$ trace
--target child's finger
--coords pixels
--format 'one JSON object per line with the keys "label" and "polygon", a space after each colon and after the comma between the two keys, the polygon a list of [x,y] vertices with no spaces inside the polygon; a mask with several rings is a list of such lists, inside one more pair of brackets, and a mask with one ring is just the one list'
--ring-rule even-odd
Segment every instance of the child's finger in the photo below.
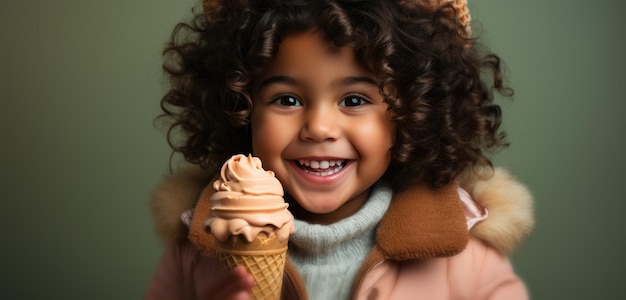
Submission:
{"label": "child's finger", "polygon": [[251,289],[255,283],[254,278],[251,274],[249,274],[247,270],[244,266],[240,265],[237,265],[234,269],[233,271],[237,277],[241,279],[240,281],[241,287],[247,290]]}
{"label": "child's finger", "polygon": [[232,270],[221,280],[214,287],[214,291],[210,295],[211,299],[230,299],[245,300],[249,299],[251,290],[254,283],[254,279],[243,266],[239,265]]}

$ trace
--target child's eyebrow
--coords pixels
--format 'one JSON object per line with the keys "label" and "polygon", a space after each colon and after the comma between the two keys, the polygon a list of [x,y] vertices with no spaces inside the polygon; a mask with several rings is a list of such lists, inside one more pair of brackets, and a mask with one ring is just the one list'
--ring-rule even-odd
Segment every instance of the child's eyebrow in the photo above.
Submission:
{"label": "child's eyebrow", "polygon": [[363,84],[372,85],[377,87],[379,83],[375,80],[369,77],[365,76],[358,76],[356,77],[347,77],[341,80],[336,84],[339,86],[349,86],[357,84]]}
{"label": "child's eyebrow", "polygon": [[[357,84],[361,84],[372,85],[378,87],[378,82],[370,77],[364,76],[351,76],[343,78],[332,83],[333,86],[341,87],[342,86],[349,86]],[[287,76],[272,76],[262,81],[259,85],[258,90],[262,89],[269,85],[276,83],[282,83],[290,85],[297,85],[299,81],[295,78]]]}
{"label": "child's eyebrow", "polygon": [[287,76],[273,76],[264,80],[259,84],[258,89],[260,90],[264,88],[269,85],[276,83],[283,83],[291,85],[296,85],[298,81],[294,78]]}

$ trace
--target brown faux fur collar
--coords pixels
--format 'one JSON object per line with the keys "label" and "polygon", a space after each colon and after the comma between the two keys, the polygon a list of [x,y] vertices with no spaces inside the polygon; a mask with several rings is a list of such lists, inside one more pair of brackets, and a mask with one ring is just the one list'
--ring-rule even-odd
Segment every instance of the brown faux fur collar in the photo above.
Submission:
{"label": "brown faux fur collar", "polygon": [[423,259],[453,255],[462,251],[465,247],[469,239],[463,205],[460,200],[455,184],[451,184],[442,188],[435,190],[422,186],[417,186],[393,196],[390,206],[377,228],[376,243],[385,257],[394,260]]}
{"label": "brown faux fur collar", "polygon": [[[454,185],[435,190],[420,186],[414,187],[402,193],[395,195],[389,210],[378,228],[377,243],[386,257],[398,260],[452,255],[463,250],[469,237],[467,232],[463,209]],[[459,185],[468,191],[476,201],[489,210],[489,218],[473,227],[470,234],[490,244],[503,253],[508,254],[515,250],[530,233],[534,226],[532,197],[526,188],[518,182],[505,170],[497,168],[493,170],[485,168],[463,174],[458,181]],[[211,181],[211,175],[207,174],[196,167],[187,167],[165,177],[154,193],[151,202],[152,211],[155,218],[157,231],[164,243],[189,237],[196,243],[208,243],[199,248],[211,249],[212,239],[203,237],[201,232],[192,229],[190,233],[180,220],[181,213],[190,208],[196,207],[192,227],[200,225],[206,213],[199,213],[203,205],[198,200],[203,189]]]}

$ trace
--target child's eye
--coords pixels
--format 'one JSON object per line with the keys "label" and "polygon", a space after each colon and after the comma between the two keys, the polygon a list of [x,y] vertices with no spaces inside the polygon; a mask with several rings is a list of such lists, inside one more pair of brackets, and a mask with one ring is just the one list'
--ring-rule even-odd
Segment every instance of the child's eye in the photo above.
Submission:
{"label": "child's eye", "polygon": [[285,106],[300,106],[302,105],[300,101],[295,97],[291,95],[284,95],[276,98],[272,101],[273,103]]}
{"label": "child's eye", "polygon": [[341,106],[347,107],[364,105],[365,104],[369,103],[370,102],[363,97],[358,95],[349,95],[344,98],[343,98],[339,104]]}

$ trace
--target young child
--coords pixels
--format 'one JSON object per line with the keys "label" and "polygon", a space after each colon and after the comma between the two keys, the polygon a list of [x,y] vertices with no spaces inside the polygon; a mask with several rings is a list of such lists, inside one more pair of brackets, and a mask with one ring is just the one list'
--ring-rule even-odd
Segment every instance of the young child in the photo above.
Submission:
{"label": "young child", "polygon": [[274,171],[284,187],[290,210],[296,218],[296,233],[291,237],[283,285],[283,299],[526,299],[528,295],[522,281],[516,276],[507,257],[533,229],[532,200],[526,188],[501,169],[493,168],[485,153],[506,145],[500,126],[500,109],[493,101],[492,89],[509,95],[510,91],[503,83],[498,56],[481,54],[469,30],[470,18],[465,1],[407,0],[240,0],[228,1],[204,0],[201,13],[191,23],[178,25],[164,53],[171,88],[161,101],[165,118],[172,122],[167,138],[175,151],[182,153],[191,166],[178,169],[157,188],[152,204],[159,232],[167,246],[145,297],[149,299],[246,299],[254,281],[242,266],[228,273],[222,272],[214,255],[214,240],[201,226],[207,216],[207,202],[198,200],[201,191],[213,180],[223,162],[235,154],[251,154],[260,158],[265,169]]}

